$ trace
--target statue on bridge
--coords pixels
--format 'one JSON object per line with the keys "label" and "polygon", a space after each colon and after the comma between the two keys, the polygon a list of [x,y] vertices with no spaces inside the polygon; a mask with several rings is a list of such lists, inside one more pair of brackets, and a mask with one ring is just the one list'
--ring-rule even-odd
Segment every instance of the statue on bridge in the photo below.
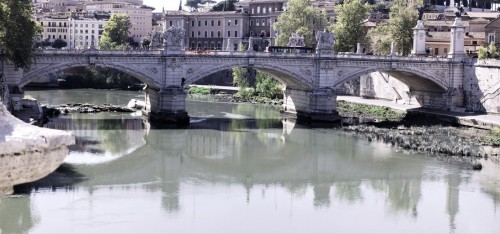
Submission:
{"label": "statue on bridge", "polygon": [[149,48],[153,49],[157,49],[162,47],[163,42],[162,33],[156,30],[152,31],[154,32],[149,33],[148,38],[149,36],[150,41]]}
{"label": "statue on bridge", "polygon": [[335,37],[334,33],[325,31],[319,31],[316,33],[317,47],[316,46],[317,53],[323,51],[324,51],[328,53],[333,53],[334,49],[334,45]]}
{"label": "statue on bridge", "polygon": [[297,33],[292,33],[292,35],[289,39],[289,41],[287,45],[289,47],[305,47],[304,37],[301,36]]}
{"label": "statue on bridge", "polygon": [[178,51],[183,49],[184,45],[185,30],[183,28],[176,26],[172,26],[162,33],[162,36],[164,40],[164,48],[167,50],[174,51]]}

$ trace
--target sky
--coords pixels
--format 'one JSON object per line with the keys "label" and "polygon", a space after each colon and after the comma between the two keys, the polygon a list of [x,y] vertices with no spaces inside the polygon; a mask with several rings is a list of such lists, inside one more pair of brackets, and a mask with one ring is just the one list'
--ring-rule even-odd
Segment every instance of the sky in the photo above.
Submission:
{"label": "sky", "polygon": [[[144,0],[144,4],[155,8],[154,12],[161,12],[163,7],[165,7],[165,10],[177,10],[179,6],[179,0]],[[184,5],[186,0],[182,0],[183,2],[182,4]],[[221,0],[217,0],[219,1]]]}

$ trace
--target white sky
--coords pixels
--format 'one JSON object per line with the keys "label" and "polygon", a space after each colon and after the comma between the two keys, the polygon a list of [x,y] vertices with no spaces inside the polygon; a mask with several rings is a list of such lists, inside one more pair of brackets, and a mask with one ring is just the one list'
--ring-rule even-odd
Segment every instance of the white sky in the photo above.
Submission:
{"label": "white sky", "polygon": [[[177,10],[179,6],[179,0],[144,0],[144,4],[155,8],[154,12],[161,12],[163,7],[165,7],[165,10]],[[183,3],[181,4],[184,6],[186,0],[182,0]],[[216,1],[220,1],[222,0],[218,0]]]}

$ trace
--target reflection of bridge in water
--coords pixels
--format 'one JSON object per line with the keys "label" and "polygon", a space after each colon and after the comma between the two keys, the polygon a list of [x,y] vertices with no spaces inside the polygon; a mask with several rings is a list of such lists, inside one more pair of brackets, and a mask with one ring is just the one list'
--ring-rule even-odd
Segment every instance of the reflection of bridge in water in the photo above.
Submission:
{"label": "reflection of bridge in water", "polygon": [[[97,141],[90,146],[100,148],[104,151],[116,150],[106,141],[119,139],[124,149],[115,153],[121,155],[107,162],[93,165],[75,165],[76,170],[87,178],[85,182],[74,184],[75,188],[83,188],[91,194],[95,191],[107,187],[138,186],[148,191],[162,193],[162,206],[169,212],[179,212],[183,198],[180,194],[183,184],[187,181],[202,181],[207,184],[238,185],[246,190],[246,201],[252,204],[253,189],[279,187],[298,197],[305,190],[309,188],[313,191],[312,205],[316,207],[331,207],[333,199],[345,203],[363,202],[367,198],[364,193],[368,190],[383,194],[390,211],[406,213],[416,218],[419,214],[419,204],[422,200],[423,184],[431,182],[446,181],[448,187],[443,197],[434,197],[430,199],[446,199],[446,207],[442,207],[450,217],[450,228],[454,227],[455,217],[459,212],[460,198],[459,186],[465,182],[459,172],[445,173],[436,170],[436,162],[422,157],[403,156],[388,145],[374,142],[367,144],[361,139],[330,129],[304,129],[287,120],[266,119],[261,121],[256,119],[211,119],[196,121],[188,129],[154,129],[141,119],[76,120],[62,119],[54,125],[67,130],[74,129],[77,136]],[[27,208],[11,213],[12,203],[0,204],[0,228],[7,233],[11,230],[15,230],[13,219],[21,220],[28,230],[37,219],[30,212],[30,198],[22,198],[16,206]],[[128,147],[137,148],[133,152],[127,153]],[[141,142],[139,146],[134,142]],[[10,218],[3,217],[8,214]]]}
{"label": "reflection of bridge in water", "polygon": [[[278,186],[288,190],[291,194],[298,193],[308,187],[312,187],[314,192],[313,206],[330,206],[332,197],[348,202],[363,201],[362,189],[367,187],[375,191],[383,192],[392,210],[418,215],[418,204],[421,199],[422,181],[447,180],[450,187],[447,197],[447,211],[453,217],[458,211],[459,190],[455,189],[461,182],[461,176],[441,177],[429,176],[426,172],[431,171],[436,162],[420,157],[403,157],[392,148],[382,143],[365,144],[363,140],[329,129],[302,129],[293,122],[268,119],[263,122],[253,119],[242,120],[230,119],[209,119],[193,123],[188,129],[152,129],[146,121],[143,130],[136,128],[142,125],[142,120],[109,120],[134,128],[124,136],[124,142],[144,138],[143,145],[131,152],[106,163],[93,165],[78,165],[78,171],[88,177],[86,182],[80,185],[91,191],[103,186],[110,185],[148,184],[147,189],[163,192],[165,209],[173,211],[179,209],[179,193],[182,182],[187,180],[204,181],[214,184],[239,184],[247,190],[247,201],[251,202],[251,191],[254,186]],[[121,130],[108,129],[109,134],[120,138]]]}

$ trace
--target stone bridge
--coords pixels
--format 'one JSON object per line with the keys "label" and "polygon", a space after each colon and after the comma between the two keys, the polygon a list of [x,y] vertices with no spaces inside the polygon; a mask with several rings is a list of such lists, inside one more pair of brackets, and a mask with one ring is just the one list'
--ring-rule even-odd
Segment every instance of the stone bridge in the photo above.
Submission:
{"label": "stone bridge", "polygon": [[[147,104],[145,114],[154,113],[151,117],[165,118],[186,116],[185,107],[186,94],[183,88],[215,72],[238,67],[250,67],[273,75],[286,85],[284,107],[287,112],[296,113],[303,117],[317,118],[325,120],[335,117],[335,87],[345,82],[376,71],[387,73],[399,79],[410,87],[416,93],[423,94],[422,98],[432,99],[436,103],[442,103],[437,108],[443,109],[461,106],[462,98],[457,91],[461,89],[463,74],[463,64],[452,59],[417,57],[375,56],[352,54],[333,54],[329,56],[314,54],[298,54],[251,52],[208,52],[201,54],[186,52],[171,54],[164,51],[88,51],[83,52],[69,51],[46,51],[38,53],[30,70],[6,72],[8,85],[21,89],[29,83],[43,76],[70,68],[92,66],[113,68],[131,75],[148,85],[144,96]],[[8,66],[4,69],[9,70]]]}
{"label": "stone bridge", "polygon": [[[335,87],[345,82],[358,78],[362,75],[377,71],[389,74],[408,85],[412,94],[422,103],[433,103],[430,107],[446,110],[463,106],[463,80],[464,74],[463,47],[460,55],[460,48],[451,51],[449,58],[431,58],[420,56],[425,45],[415,37],[414,42],[414,51],[410,57],[401,57],[392,52],[390,56],[375,56],[351,53],[334,53],[332,49],[321,49],[319,43],[315,54],[294,53],[211,51],[201,53],[177,49],[169,50],[167,44],[164,50],[152,51],[102,51],[91,49],[84,51],[69,51],[55,50],[38,52],[34,62],[29,70],[15,70],[7,65],[3,69],[12,96],[22,95],[22,88],[29,83],[43,76],[70,68],[92,66],[113,68],[133,76],[146,84],[144,114],[152,119],[171,120],[185,123],[189,118],[185,110],[186,93],[183,88],[215,72],[238,67],[250,67],[273,75],[286,86],[284,93],[284,110],[306,119],[329,121],[337,119]],[[422,28],[414,28],[416,33],[422,33]]]}

